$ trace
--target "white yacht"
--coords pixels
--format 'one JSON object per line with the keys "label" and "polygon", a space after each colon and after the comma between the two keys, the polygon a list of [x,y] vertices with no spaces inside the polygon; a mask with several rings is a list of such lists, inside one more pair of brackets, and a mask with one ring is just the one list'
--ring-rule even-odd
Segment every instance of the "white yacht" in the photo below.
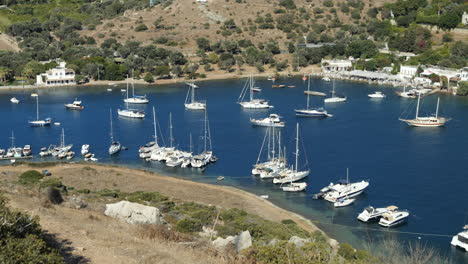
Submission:
{"label": "white yacht", "polygon": [[341,182],[337,184],[333,185],[332,184],[328,187],[329,191],[324,195],[324,199],[328,201],[333,203],[343,198],[351,198],[359,195],[369,186],[369,182],[364,180],[359,182],[354,183],[350,183],[349,180],[349,171],[347,168],[347,178],[346,182]]}
{"label": "white yacht", "polygon": [[89,153],[90,149],[90,145],[88,144],[83,144],[81,148],[81,155],[83,156]]}
{"label": "white yacht", "polygon": [[184,106],[185,106],[185,108],[193,110],[203,110],[206,108],[206,104],[195,100],[195,91],[198,86],[196,86],[193,82],[191,83],[187,83],[188,87],[189,85],[189,90],[188,90]]}
{"label": "white yacht", "polygon": [[323,77],[322,80],[324,81],[329,82],[332,80],[328,77]]}
{"label": "white yacht", "polygon": [[281,187],[283,191],[288,192],[297,192],[304,191],[306,189],[307,185],[308,184],[304,182],[296,183],[293,182],[288,185],[284,186]]}
{"label": "white yacht", "polygon": [[[207,165],[212,162],[216,159],[213,154],[212,150],[211,139],[211,132],[210,132],[208,120],[207,115],[207,109],[205,109],[204,132],[203,138],[204,140],[204,148],[203,152],[199,154],[192,157],[190,165],[195,168],[201,168]],[[209,145],[209,151],[208,148],[208,143]]]}
{"label": "white yacht", "polygon": [[334,201],[334,207],[343,207],[347,206],[351,204],[356,200],[352,198],[344,197],[346,198],[342,198],[338,199],[335,203]]}
{"label": "white yacht", "polygon": [[346,97],[342,96],[336,96],[335,89],[335,79],[333,79],[332,93],[331,91],[332,96],[323,100],[325,101],[323,102],[328,103],[344,102],[348,99]]}
{"label": "white yacht", "polygon": [[279,173],[279,177],[277,177],[273,179],[273,183],[278,184],[280,184],[294,182],[298,181],[308,176],[310,172],[309,170],[300,171],[298,167],[299,151],[299,123],[297,123],[296,128],[296,142],[295,163],[295,167],[292,169],[286,169],[282,171]]}
{"label": "white yacht", "polygon": [[385,98],[386,96],[386,95],[379,91],[377,91],[371,94],[368,94],[368,97],[373,98],[379,98],[377,99]]}
{"label": "white yacht", "polygon": [[468,225],[465,225],[464,227],[464,231],[461,232],[454,236],[451,241],[451,245],[462,248],[463,249],[466,251],[468,251]]}
{"label": "white yacht", "polygon": [[81,101],[80,101],[75,98],[75,99],[72,103],[68,104],[65,104],[66,109],[75,110],[82,110],[86,107],[83,106]]}
{"label": "white yacht", "polygon": [[319,117],[331,117],[332,115],[327,112],[323,107],[315,108],[310,108],[310,78],[311,80],[310,75],[308,79],[308,84],[306,93],[307,97],[307,105],[305,109],[295,109],[296,115],[299,116]]}
{"label": "white yacht", "polygon": [[450,121],[450,119],[448,118],[438,116],[440,99],[439,97],[437,101],[436,111],[435,115],[431,116],[424,117],[420,117],[419,114],[420,99],[421,95],[419,93],[418,97],[416,109],[416,114],[414,119],[407,119],[399,118],[400,121],[404,122],[410,126],[423,127],[439,127],[444,126],[446,122]]}
{"label": "white yacht", "polygon": [[39,106],[38,97],[36,94],[36,120],[32,121],[28,121],[30,125],[34,127],[41,126],[50,126],[52,122],[52,120],[51,118],[47,118],[43,120],[40,120],[39,117]]}
{"label": "white yacht", "polygon": [[358,219],[363,222],[367,222],[380,219],[384,213],[388,212],[388,208],[375,208],[371,206],[367,206],[358,216],[357,219]]}
{"label": "white yacht", "polygon": [[[285,159],[283,155],[281,144],[281,134],[279,130],[277,134],[275,131],[275,127],[268,127],[265,134],[257,159],[256,163],[253,167],[252,171],[252,175],[259,176],[262,178],[273,178],[280,175],[278,173],[284,169],[286,165]],[[261,162],[260,163],[265,145],[267,145],[266,155],[267,157],[265,161]]]}
{"label": "white yacht", "polygon": [[[149,102],[149,101],[146,96],[146,95],[141,96],[139,95],[135,95],[135,90],[133,81],[132,81],[131,86],[132,84],[132,97],[128,97],[128,83],[127,81],[127,86],[125,90],[127,91],[127,98],[125,99],[124,100],[125,103],[130,104],[148,104]],[[132,75],[132,80],[135,80],[134,79],[134,77]],[[128,80],[128,75],[127,78]]]}
{"label": "white yacht", "polygon": [[402,92],[396,92],[397,95],[404,98],[416,98],[417,96],[417,94],[414,89],[407,91],[406,90],[406,85],[404,85],[403,90]]}
{"label": "white yacht", "polygon": [[[238,99],[238,103],[244,108],[249,109],[266,109],[274,107],[270,105],[269,106],[268,101],[267,101],[263,99],[254,99],[254,80],[252,74],[251,74],[249,78],[245,84]],[[245,98],[247,95],[247,92],[249,97],[247,101]]]}
{"label": "white yacht", "polygon": [[379,225],[383,226],[384,227],[393,227],[402,224],[407,221],[407,220],[409,216],[409,212],[407,211],[399,210],[398,207],[394,206],[391,206],[387,207],[388,211],[383,214],[382,217],[379,221]]}
{"label": "white yacht", "polygon": [[[117,111],[119,116],[121,116],[129,118],[134,118],[141,119],[145,117],[145,115],[144,111],[136,109],[129,109],[128,104],[131,103],[127,100],[133,98],[129,98],[128,89],[127,87],[127,97],[128,98],[124,99],[126,106],[126,108],[124,109],[118,109]],[[128,84],[127,82],[127,86],[128,88]]]}
{"label": "white yacht", "polygon": [[10,102],[15,104],[19,104],[20,101],[15,97],[12,97],[10,100]]}
{"label": "white yacht", "polygon": [[285,122],[280,120],[280,116],[276,114],[271,114],[267,117],[262,119],[256,119],[250,118],[250,122],[254,125],[258,126],[273,127],[283,127],[285,126]]}
{"label": "white yacht", "polygon": [[52,149],[51,154],[55,157],[62,157],[62,154],[64,158],[65,157],[67,152],[68,152],[72,149],[73,145],[74,144],[68,144],[68,146],[65,142],[65,137],[64,130],[62,127],[62,131],[60,140],[60,144],[59,146]]}
{"label": "white yacht", "polygon": [[25,145],[23,148],[23,156],[28,156],[32,155],[32,152],[31,145]]}
{"label": "white yacht", "polygon": [[113,155],[119,153],[122,147],[119,141],[114,140],[113,131],[112,114],[112,109],[110,109],[110,135],[111,143],[108,150],[109,155]]}

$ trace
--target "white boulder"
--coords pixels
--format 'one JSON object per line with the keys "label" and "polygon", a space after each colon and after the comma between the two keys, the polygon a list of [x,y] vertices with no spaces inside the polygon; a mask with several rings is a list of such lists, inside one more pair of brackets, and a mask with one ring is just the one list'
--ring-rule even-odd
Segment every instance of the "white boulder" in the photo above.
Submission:
{"label": "white boulder", "polygon": [[106,208],[104,214],[107,216],[113,217],[127,222],[131,224],[162,224],[162,218],[159,209],[155,207],[147,206],[136,203],[132,203],[127,201],[122,201],[112,204],[106,204]]}
{"label": "white boulder", "polygon": [[215,240],[212,242],[215,248],[219,250],[225,249],[228,245],[233,245],[237,252],[239,252],[244,249],[249,248],[252,244],[252,240],[249,230],[241,232],[239,235],[233,236],[228,236],[228,237],[224,239],[220,237],[219,237]]}
{"label": "white boulder", "polygon": [[304,244],[311,241],[310,239],[304,239],[296,236],[293,236],[289,239],[288,243],[292,243],[293,244],[298,248],[300,248],[304,246]]}

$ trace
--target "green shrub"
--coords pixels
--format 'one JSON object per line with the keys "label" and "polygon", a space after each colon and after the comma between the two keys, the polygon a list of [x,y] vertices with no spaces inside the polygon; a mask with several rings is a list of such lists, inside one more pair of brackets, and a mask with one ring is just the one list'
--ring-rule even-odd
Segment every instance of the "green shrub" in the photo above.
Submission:
{"label": "green shrub", "polygon": [[176,231],[184,233],[188,233],[197,232],[202,230],[202,225],[200,221],[193,219],[187,218],[189,219],[183,219],[177,222],[176,227]]}
{"label": "green shrub", "polygon": [[153,83],[154,82],[154,78],[152,74],[148,72],[147,72],[144,77],[144,81],[149,83]]}
{"label": "green shrub", "polygon": [[97,191],[96,190],[96,194],[99,196],[106,197],[110,197],[117,198],[121,195],[120,190],[114,190],[105,189]]}
{"label": "green shrub", "polygon": [[140,32],[148,30],[148,27],[144,24],[140,24],[136,26],[134,30],[137,32]]}
{"label": "green shrub", "polygon": [[24,185],[37,184],[44,176],[39,172],[35,170],[30,170],[23,173],[19,176],[19,183]]}
{"label": "green shrub", "polygon": [[63,185],[61,181],[57,178],[50,178],[45,180],[40,183],[40,188],[45,188],[50,187],[59,188],[63,187]]}

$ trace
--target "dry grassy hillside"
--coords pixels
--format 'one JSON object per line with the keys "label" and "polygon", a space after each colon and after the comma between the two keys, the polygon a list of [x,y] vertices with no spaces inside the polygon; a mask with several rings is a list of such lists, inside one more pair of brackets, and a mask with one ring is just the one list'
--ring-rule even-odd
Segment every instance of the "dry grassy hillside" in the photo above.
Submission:
{"label": "dry grassy hillside", "polygon": [[[278,41],[283,49],[285,41],[293,41],[287,38],[287,33],[277,29],[258,29],[254,32],[249,28],[253,25],[258,26],[254,19],[260,16],[264,17],[268,12],[274,20],[285,13],[275,14],[275,10],[282,9],[289,13],[295,14],[297,18],[294,22],[310,29],[312,24],[320,24],[329,25],[336,16],[344,25],[358,21],[366,22],[369,8],[382,6],[386,2],[394,2],[382,0],[371,0],[359,1],[364,4],[360,13],[361,19],[354,19],[350,16],[354,8],[350,8],[349,12],[345,13],[340,10],[341,4],[351,2],[347,0],[333,0],[333,7],[324,7],[324,0],[295,0],[296,9],[288,9],[279,5],[279,0],[267,0],[243,1],[239,4],[234,0],[209,0],[206,4],[198,3],[193,0],[175,0],[167,6],[159,5],[146,10],[136,11],[128,11],[122,16],[111,20],[105,21],[94,30],[85,30],[81,32],[82,35],[93,36],[99,44],[108,38],[113,37],[122,42],[129,40],[138,40],[145,44],[149,44],[159,37],[166,37],[170,40],[178,43],[177,48],[183,50],[186,55],[195,52],[196,48],[195,40],[199,37],[206,37],[213,41],[232,39],[249,39],[255,44],[273,39]],[[236,25],[242,32],[233,34],[229,36],[223,36],[222,31],[224,21],[233,19]],[[144,23],[149,29],[142,32],[136,32],[135,27]],[[332,35],[336,29],[329,29],[324,32]],[[322,13],[317,13],[316,7],[322,9]],[[158,26],[153,23],[158,20]]]}

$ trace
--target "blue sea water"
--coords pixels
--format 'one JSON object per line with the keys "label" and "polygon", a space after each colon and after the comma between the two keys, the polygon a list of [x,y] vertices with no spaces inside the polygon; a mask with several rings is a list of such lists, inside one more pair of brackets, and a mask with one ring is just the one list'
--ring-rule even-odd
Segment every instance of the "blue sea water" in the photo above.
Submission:
{"label": "blue sea water", "polygon": [[[0,91],[0,148],[8,148],[11,143],[9,138],[14,130],[17,146],[31,144],[36,154],[42,146],[60,143],[61,128],[65,129],[65,141],[75,145],[74,149],[78,154],[82,143],[90,144],[99,161],[157,171],[171,176],[209,183],[230,185],[259,195],[268,194],[271,201],[286,209],[296,212],[313,221],[332,237],[359,247],[370,240],[392,237],[406,241],[421,241],[439,249],[441,253],[457,263],[468,263],[468,254],[450,246],[451,236],[461,231],[468,220],[467,170],[468,126],[468,98],[441,95],[441,114],[454,118],[444,128],[411,128],[397,120],[400,116],[414,116],[415,100],[398,98],[395,94],[395,88],[347,82],[336,82],[336,91],[349,97],[346,103],[326,104],[326,109],[335,116],[325,119],[296,117],[293,109],[306,106],[306,97],[303,92],[307,85],[298,77],[278,81],[296,88],[271,89],[271,81],[257,79],[257,85],[264,90],[256,95],[269,100],[274,107],[269,110],[243,110],[236,102],[245,80],[202,81],[198,83],[197,97],[207,101],[209,122],[214,153],[219,159],[217,163],[211,165],[203,172],[191,169],[167,168],[159,163],[141,161],[137,154],[138,147],[152,140],[153,129],[151,109],[155,105],[161,132],[167,143],[169,116],[171,112],[174,130],[175,145],[188,150],[191,133],[194,152],[202,152],[203,112],[183,109],[187,86],[182,83],[154,86],[136,85],[137,94],[147,94],[151,104],[135,106],[146,111],[147,117],[143,120],[135,120],[118,117],[116,111],[123,106],[124,93],[119,90],[125,86],[51,88],[39,90],[40,118],[51,117],[62,125],[43,128],[30,128],[26,122],[35,118],[35,98],[30,96],[31,90]],[[269,180],[261,180],[250,175],[251,169],[257,158],[265,132],[265,128],[253,127],[248,118],[266,117],[269,113],[277,113],[283,117],[287,125],[282,130],[282,137],[291,161],[293,161],[295,125],[299,121],[301,144],[301,165],[307,160],[311,173],[307,180],[309,187],[305,193],[284,193]],[[323,200],[313,200],[311,196],[324,186],[346,176],[346,167],[350,172],[350,180],[357,181],[363,179],[370,180],[370,187],[349,207],[336,209]],[[362,224],[355,218],[367,205],[381,207],[393,204],[412,212],[408,223],[398,228],[385,229],[375,224]],[[107,154],[110,130],[109,109],[113,111],[114,135],[128,150],[111,159]],[[421,114],[435,112],[437,94],[422,99]],[[86,108],[82,111],[66,111],[63,105],[75,99],[82,100]],[[310,89],[326,92],[330,90],[332,84],[313,78]],[[366,95],[377,90],[383,91],[388,97],[382,100],[370,99]],[[311,97],[311,105],[323,106],[323,97]],[[16,106],[8,101],[13,95],[22,102]],[[215,178],[220,175],[225,176],[225,181],[218,183]],[[114,88],[111,93],[106,88]]]}

